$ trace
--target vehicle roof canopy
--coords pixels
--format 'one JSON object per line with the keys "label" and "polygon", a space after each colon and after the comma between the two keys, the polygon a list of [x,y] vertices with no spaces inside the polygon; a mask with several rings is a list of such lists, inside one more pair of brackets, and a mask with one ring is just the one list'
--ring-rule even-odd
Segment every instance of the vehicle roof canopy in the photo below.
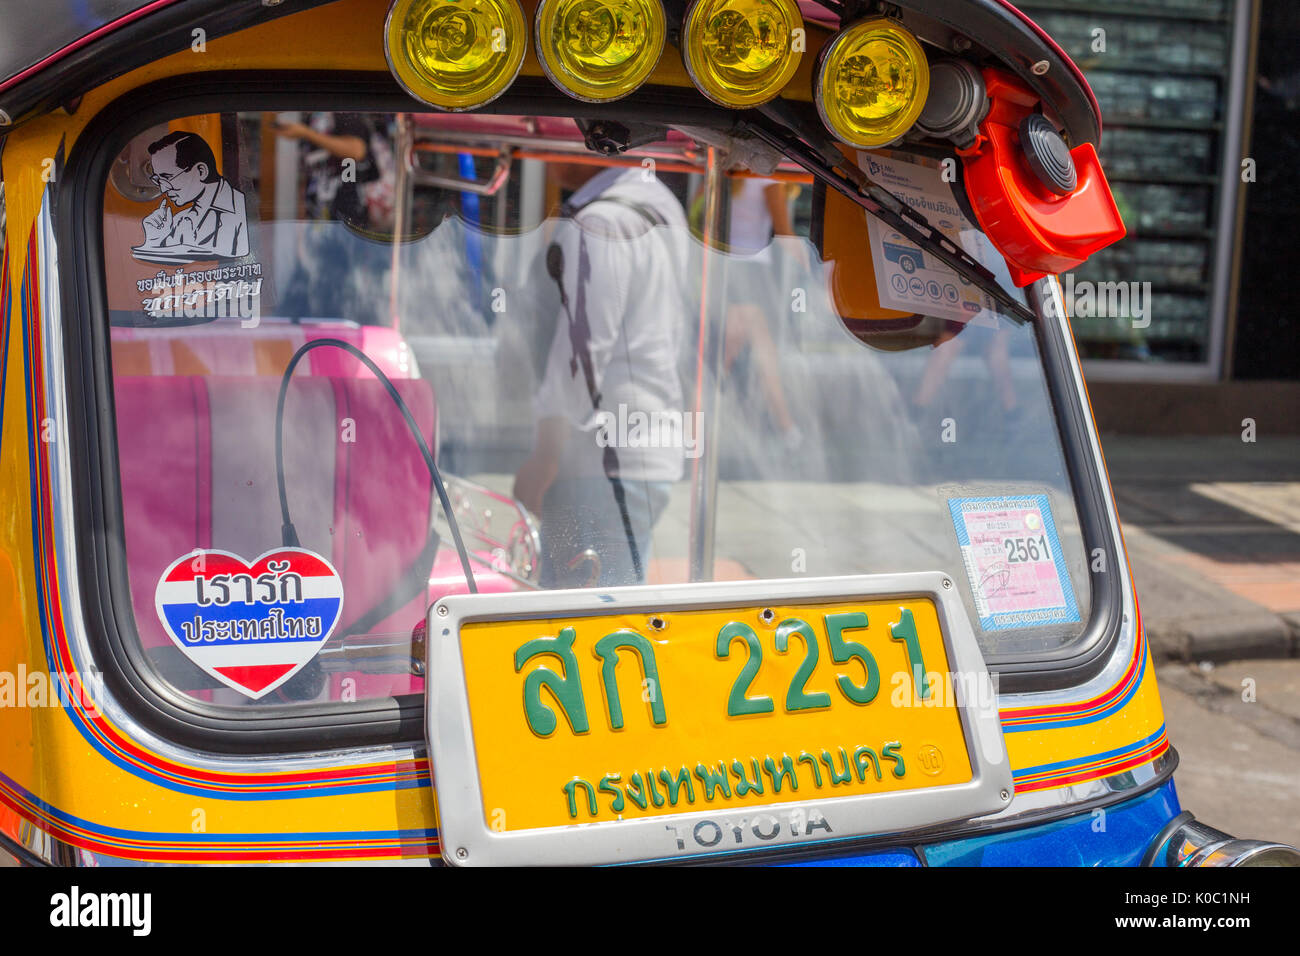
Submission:
{"label": "vehicle roof canopy", "polygon": [[[380,43],[379,28],[390,0],[297,0],[268,6],[258,0],[44,0],[9,5],[0,37],[0,134],[51,108],[69,104],[90,89],[132,69],[192,46],[194,28],[203,28],[206,40],[229,34],[257,23],[331,3],[367,3],[376,7],[376,43]],[[1031,85],[1060,120],[1071,143],[1100,143],[1101,124],[1096,100],[1078,68],[1042,30],[1006,0],[899,0],[892,4],[909,30],[934,47],[997,62]],[[832,28],[867,14],[877,5],[871,0],[799,0],[806,20]],[[671,19],[680,14],[687,0],[664,0]],[[524,0],[524,7],[533,7],[536,0]]]}

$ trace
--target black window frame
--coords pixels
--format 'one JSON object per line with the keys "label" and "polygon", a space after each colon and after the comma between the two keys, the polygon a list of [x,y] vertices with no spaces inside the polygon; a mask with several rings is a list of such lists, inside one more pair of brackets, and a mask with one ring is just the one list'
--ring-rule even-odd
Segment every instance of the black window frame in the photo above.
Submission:
{"label": "black window frame", "polygon": [[[242,709],[196,701],[166,683],[147,658],[135,630],[126,566],[103,251],[103,201],[109,166],[132,136],[158,122],[210,112],[309,110],[396,112],[431,111],[404,93],[389,74],[287,71],[253,73],[238,71],[185,75],[141,86],[107,105],[91,120],[72,146],[55,202],[56,232],[63,266],[59,280],[65,318],[69,318],[64,357],[80,599],[92,653],[112,694],[142,726],[182,746],[219,753],[301,753],[327,749],[419,744],[424,737],[424,700],[421,694],[351,703],[310,703]],[[1065,688],[1085,682],[1105,667],[1120,633],[1122,557],[1111,530],[1102,477],[1092,455],[1090,413],[1074,383],[1069,344],[1054,321],[1038,321],[1036,334],[1087,555],[1103,550],[1106,562],[1099,572],[1089,560],[1090,615],[1082,635],[1066,647],[1030,657],[988,661],[1003,693]],[[567,98],[543,79],[522,77],[486,112],[628,119],[628,103],[593,105]],[[756,113],[729,111],[711,104],[692,89],[643,88],[637,95],[637,116],[648,121],[726,125],[737,120],[764,122]]]}

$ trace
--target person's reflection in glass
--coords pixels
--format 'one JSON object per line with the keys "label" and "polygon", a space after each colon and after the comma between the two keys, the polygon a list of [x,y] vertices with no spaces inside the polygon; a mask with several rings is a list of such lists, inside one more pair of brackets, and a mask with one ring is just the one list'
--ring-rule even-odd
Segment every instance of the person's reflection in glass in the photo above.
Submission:
{"label": "person's reflection in glass", "polygon": [[393,225],[395,167],[392,152],[391,115],[335,112],[309,114],[308,122],[276,121],[274,129],[278,136],[300,142],[306,182],[304,200],[307,219],[313,221],[300,235],[298,263],[281,303],[281,309],[293,318],[342,318],[373,325],[381,320],[386,270],[390,253],[388,243]]}
{"label": "person's reflection in glass", "polygon": [[785,447],[793,450],[802,444],[803,436],[792,415],[782,381],[777,350],[769,316],[790,300],[789,290],[780,287],[780,257],[773,253],[773,238],[795,236],[790,209],[800,187],[749,176],[736,176],[731,179],[730,214],[728,245],[731,256],[727,265],[727,307],[725,323],[723,369],[733,381],[742,378],[733,369],[751,364],[771,419]]}
{"label": "person's reflection in glass", "polygon": [[645,580],[652,530],[667,504],[671,484],[682,476],[685,453],[699,438],[685,414],[678,367],[684,325],[687,224],[679,201],[663,183],[642,169],[568,164],[552,167],[562,188],[575,190],[564,210],[571,222],[561,222],[548,255],[547,270],[561,288],[562,305],[533,407],[537,426],[535,446],[517,473],[513,494],[541,519],[542,557],[541,582],[546,588],[630,584]]}

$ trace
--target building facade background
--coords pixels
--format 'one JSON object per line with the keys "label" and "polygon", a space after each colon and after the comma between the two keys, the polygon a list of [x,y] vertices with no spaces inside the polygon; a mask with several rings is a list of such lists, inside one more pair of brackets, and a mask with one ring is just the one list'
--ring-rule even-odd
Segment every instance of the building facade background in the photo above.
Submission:
{"label": "building facade background", "polygon": [[1255,99],[1272,96],[1261,82],[1267,71],[1285,71],[1286,43],[1280,41],[1279,21],[1294,19],[1296,3],[1280,0],[1027,0],[1019,5],[1056,39],[1085,71],[1101,106],[1105,128],[1100,154],[1130,236],[1097,255],[1072,275],[1077,283],[1131,282],[1130,308],[1075,316],[1075,334],[1093,380],[1213,382],[1231,378],[1237,368],[1257,373],[1265,368],[1249,354],[1239,363],[1236,344],[1257,348],[1256,336],[1235,336],[1237,323],[1255,325],[1254,313],[1242,317],[1239,303],[1245,269],[1259,266],[1243,215],[1249,202],[1278,214],[1282,205],[1267,184],[1276,174],[1271,142],[1252,142]]}

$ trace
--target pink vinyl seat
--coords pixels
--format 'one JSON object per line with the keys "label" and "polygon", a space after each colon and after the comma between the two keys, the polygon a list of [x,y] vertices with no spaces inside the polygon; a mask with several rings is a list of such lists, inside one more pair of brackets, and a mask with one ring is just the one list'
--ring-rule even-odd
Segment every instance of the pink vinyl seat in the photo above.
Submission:
{"label": "pink vinyl seat", "polygon": [[[240,375],[176,374],[176,363],[159,373],[183,341],[181,365],[199,363],[199,371],[223,363],[191,338],[147,342],[152,361],[142,367],[137,342],[116,337],[114,350],[117,439],[131,602],[141,643],[147,650],[172,645],[153,606],[155,587],[170,562],[197,549],[220,549],[250,560],[281,545],[281,520],[275,470],[275,410],[281,372],[292,351],[270,338],[248,353],[255,367]],[[367,634],[407,638],[434,598],[466,590],[463,572],[449,541],[428,560],[429,531],[438,503],[426,465],[403,418],[380,382],[363,369],[359,378],[339,361],[361,365],[337,350],[317,349],[310,357],[331,355],[327,361],[300,364],[285,400],[284,455],[289,508],[302,546],[329,558],[344,583],[343,613],[334,638],[352,633],[352,624],[397,594],[409,596],[395,612],[365,628]],[[350,699],[423,692],[422,676],[355,672],[330,675],[329,698]],[[425,379],[397,378],[393,382],[432,449],[437,449],[437,413],[433,391]],[[507,578],[482,572],[475,577],[480,590],[509,590]],[[200,698],[233,692],[189,691]],[[283,702],[276,691],[264,703]],[[273,349],[277,362],[264,358]]]}

